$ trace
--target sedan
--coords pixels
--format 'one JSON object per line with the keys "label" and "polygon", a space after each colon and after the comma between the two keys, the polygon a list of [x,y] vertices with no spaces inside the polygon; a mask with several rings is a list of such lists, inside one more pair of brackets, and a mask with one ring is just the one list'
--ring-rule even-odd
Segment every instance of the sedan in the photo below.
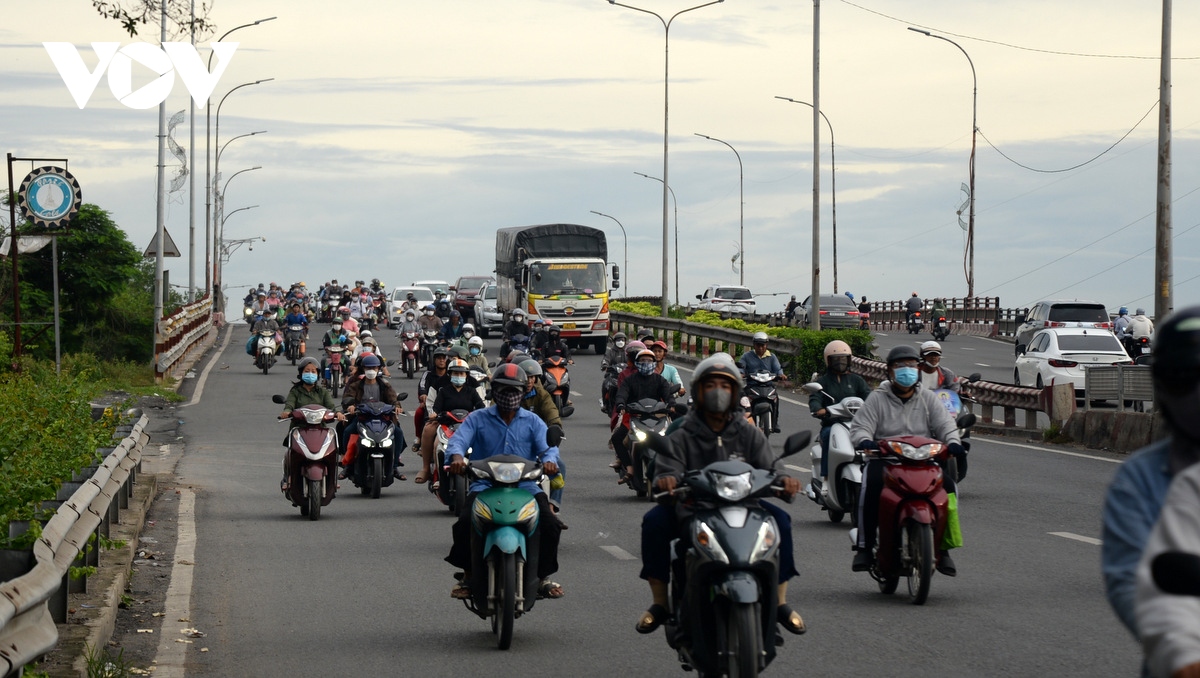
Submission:
{"label": "sedan", "polygon": [[1078,398],[1083,396],[1087,367],[1134,364],[1111,331],[1103,329],[1071,328],[1057,328],[1038,331],[1032,337],[1025,353],[1017,358],[1014,375],[1016,385],[1039,388],[1056,383],[1073,383]]}
{"label": "sedan", "polygon": [[[821,328],[858,328],[860,324],[860,316],[857,306],[845,295],[823,294],[820,297],[820,307],[819,311]],[[809,314],[811,310],[811,295],[803,301],[798,314],[801,319],[801,325],[805,326],[809,324]]]}
{"label": "sedan", "polygon": [[418,309],[434,302],[434,294],[430,288],[421,286],[411,286],[407,287],[398,287],[394,289],[390,303],[390,309],[388,325],[391,329],[397,327],[402,320],[402,313],[401,306],[405,301],[409,292],[413,293],[418,303]]}

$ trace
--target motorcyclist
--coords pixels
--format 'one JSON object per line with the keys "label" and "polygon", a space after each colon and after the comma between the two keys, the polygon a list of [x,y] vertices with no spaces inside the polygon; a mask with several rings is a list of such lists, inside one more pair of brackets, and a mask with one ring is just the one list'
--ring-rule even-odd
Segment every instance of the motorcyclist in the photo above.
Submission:
{"label": "motorcyclist", "polygon": [[627,336],[622,332],[616,332],[611,337],[601,362],[601,371],[606,372],[610,366],[616,366],[622,369],[627,362],[625,354],[625,347],[628,342]]}
{"label": "motorcyclist", "polygon": [[[767,349],[768,335],[764,332],[755,332],[752,338],[752,344],[753,350],[742,355],[739,361],[744,376],[764,371],[772,374],[778,379],[781,386],[786,387],[790,385],[778,358]],[[779,420],[779,407],[778,398],[772,404],[772,433],[780,433]]]}
{"label": "motorcyclist", "polygon": [[1128,333],[1131,318],[1129,317],[1127,307],[1123,306],[1119,308],[1118,315],[1113,324],[1113,331],[1119,341],[1125,346]]}
{"label": "motorcyclist", "polygon": [[450,317],[452,312],[452,305],[443,289],[438,288],[435,292],[435,303],[434,303],[436,314],[439,318],[445,319]]}
{"label": "motorcyclist", "polygon": [[657,340],[647,346],[654,353],[656,361],[656,367],[655,371],[666,379],[677,388],[676,397],[682,397],[686,392],[676,367],[672,365],[666,364],[665,359],[668,352],[668,345],[663,341]]}
{"label": "motorcyclist", "polygon": [[367,356],[372,355],[378,358],[381,363],[380,369],[382,376],[387,377],[391,376],[386,359],[380,352],[377,340],[374,337],[368,330],[365,329],[360,340],[361,345],[359,351],[354,360],[355,374],[361,374],[363,369],[363,362]]}
{"label": "motorcyclist", "polygon": [[502,332],[502,337],[503,341],[501,349],[501,356],[507,355],[509,343],[513,336],[522,335],[528,336],[530,333],[530,327],[526,322],[524,312],[520,309],[514,309],[511,313],[509,321],[505,323]]}
{"label": "motorcyclist", "polygon": [[432,330],[437,331],[440,335],[442,332],[443,324],[442,319],[436,316],[435,309],[433,304],[429,304],[424,307],[422,315],[417,320],[418,324],[422,330]]}
{"label": "motorcyclist", "polygon": [[849,372],[852,354],[851,348],[845,341],[835,340],[828,343],[824,349],[823,354],[827,369],[817,381],[822,387],[823,391],[810,394],[809,408],[814,417],[820,419],[821,427],[819,436],[822,452],[821,464],[819,478],[825,478],[828,474],[828,452],[831,427],[838,421],[826,410],[829,405],[836,404],[850,397],[858,397],[865,401],[870,394],[870,388],[862,377]]}
{"label": "motorcyclist", "polygon": [[420,304],[412,291],[406,293],[405,300],[401,303],[401,308],[405,310],[411,309],[416,310]]}
{"label": "motorcyclist", "polygon": [[1135,342],[1143,338],[1152,339],[1154,334],[1154,326],[1152,321],[1145,315],[1145,311],[1141,308],[1137,308],[1134,315],[1129,322],[1128,333],[1133,341]]}
{"label": "motorcyclist", "polygon": [[635,335],[635,340],[643,343],[647,345],[654,340],[653,332],[649,328],[643,327],[638,329]]}
{"label": "motorcyclist", "polygon": [[405,309],[403,319],[397,327],[397,337],[409,332],[415,332],[420,333],[421,327],[417,320],[417,316],[415,310],[411,309]]}
{"label": "motorcyclist", "polygon": [[255,300],[251,306],[252,315],[256,316],[258,315],[271,314],[271,306],[267,300],[267,292],[260,288],[255,294]]}
{"label": "motorcyclist", "polygon": [[[472,461],[505,454],[514,454],[542,464],[543,471],[548,475],[558,474],[559,450],[547,443],[547,427],[536,415],[521,408],[520,404],[528,379],[519,367],[510,363],[497,367],[492,376],[494,405],[470,414],[450,440],[446,453],[452,473],[461,474],[466,471],[465,453],[470,448]],[[538,548],[538,577],[542,580],[537,592],[538,598],[561,598],[564,594],[563,587],[549,578],[558,570],[557,555],[561,526],[549,507],[548,499],[537,484],[532,481],[522,481],[519,486],[534,495],[542,518],[529,541]],[[446,561],[465,571],[462,581],[452,592],[453,598],[464,599],[470,597],[471,539],[472,511],[462,511],[453,528],[453,545]],[[467,505],[471,507],[477,494],[491,486],[490,481],[476,479],[471,482]]]}
{"label": "motorcyclist", "polygon": [[448,321],[444,324],[442,330],[444,338],[452,342],[460,337],[462,333],[464,325],[460,312],[456,310],[450,312]]}
{"label": "motorcyclist", "polygon": [[561,328],[556,325],[550,325],[546,332],[547,339],[540,350],[540,354],[543,359],[553,356],[560,356],[569,363],[573,363],[570,349],[565,341],[561,339]]}
{"label": "motorcyclist", "polygon": [[[930,437],[947,444],[950,454],[960,459],[960,467],[967,456],[956,425],[944,406],[932,391],[922,388],[918,377],[919,353],[911,345],[903,344],[890,350],[886,358],[888,377],[870,396],[855,416],[851,428],[851,439],[857,449],[878,451],[878,439],[904,435],[912,435]],[[877,456],[867,456],[858,508],[859,517],[856,550],[852,565],[853,571],[868,571],[872,566],[880,497],[883,487],[883,470],[885,462]],[[948,552],[939,546],[936,570],[948,576],[956,576],[956,568]],[[944,479],[948,493],[954,493],[954,480],[946,475]]]}
{"label": "motorcyclist", "polygon": [[937,341],[927,341],[921,344],[919,352],[920,358],[920,380],[923,389],[930,391],[941,389],[948,389],[958,393],[960,385],[954,372],[940,364],[942,356],[942,347]]}
{"label": "motorcyclist", "polygon": [[860,322],[859,327],[861,329],[870,329],[870,324],[871,304],[865,296],[860,298],[860,302],[858,306]]}
{"label": "motorcyclist", "polygon": [[469,367],[473,367],[487,375],[489,369],[487,358],[483,354],[483,339],[477,336],[473,336],[468,340],[467,345],[469,355],[466,359]]}
{"label": "motorcyclist", "polygon": [[940,318],[947,318],[947,308],[945,298],[934,298],[931,310],[931,320],[935,322]]}
{"label": "motorcyclist", "polygon": [[[763,433],[737,413],[738,397],[743,384],[738,367],[727,353],[716,353],[697,364],[690,386],[697,405],[684,419],[680,429],[669,435],[670,449],[660,452],[657,458],[654,485],[658,492],[673,492],[686,472],[702,468],[716,461],[739,459],[757,468],[770,470],[775,458]],[[688,540],[691,509],[685,502],[674,506],[658,505],[646,513],[642,523],[642,569],[639,576],[649,582],[654,604],[639,618],[636,630],[641,633],[651,633],[669,616],[668,591],[672,542],[676,539]],[[778,607],[776,618],[779,624],[791,633],[800,634],[807,630],[802,619],[786,602],[787,581],[796,575],[792,545],[791,520],[788,513],[771,503],[762,500],[761,506],[773,515],[780,537]],[[800,490],[800,481],[789,476],[780,476],[786,495],[790,497]]]}
{"label": "motorcyclist", "polygon": [[348,306],[352,317],[362,325],[369,325],[370,316],[373,310],[373,306],[369,300],[360,295],[352,299]]}
{"label": "motorcyclist", "polygon": [[918,295],[915,290],[905,304],[906,312],[906,323],[912,320],[914,314],[922,310],[924,306],[923,300]]}
{"label": "motorcyclist", "polygon": [[[436,393],[439,388],[450,383],[449,374],[447,370],[449,359],[448,351],[443,347],[439,347],[433,351],[433,365],[422,376],[418,384],[418,398],[420,405],[414,413],[414,423],[416,439],[414,449],[421,451],[424,458],[421,442],[426,422],[426,406],[427,398],[431,392]],[[415,479],[416,484],[422,484],[428,480],[428,464],[424,464]]]}
{"label": "motorcyclist", "polygon": [[422,483],[421,475],[428,476],[433,461],[436,444],[436,437],[439,424],[452,424],[451,420],[447,418],[447,413],[456,410],[474,411],[486,407],[476,389],[476,383],[469,376],[469,365],[459,358],[448,362],[447,370],[448,380],[436,389],[431,391],[425,405],[426,411],[426,422],[421,434],[420,447],[422,462],[421,470],[417,482]]}
{"label": "motorcyclist", "polygon": [[801,305],[797,300],[796,295],[791,295],[790,300],[785,309],[785,317],[790,320],[794,319],[796,310]]}
{"label": "motorcyclist", "polygon": [[475,329],[473,323],[465,323],[461,325],[461,330],[451,343],[452,346],[458,345],[459,346],[469,347],[469,340],[475,336]]}
{"label": "motorcyclist", "polygon": [[275,315],[268,309],[262,314],[256,315],[253,323],[251,326],[251,335],[246,347],[247,354],[257,359],[258,345],[258,336],[260,332],[269,330],[274,332],[274,338],[277,343],[281,340],[279,323]]}
{"label": "motorcyclist", "polygon": [[548,336],[547,332],[548,326],[545,320],[539,317],[534,320],[532,326],[532,333],[530,336],[530,348],[539,351],[544,347],[548,340]]}
{"label": "motorcyclist", "polygon": [[[521,402],[522,408],[532,411],[548,426],[549,440],[554,447],[559,447],[564,436],[560,412],[551,395],[541,383],[543,371],[536,359],[526,356],[515,362],[528,376],[528,387]],[[551,479],[550,503],[556,513],[561,509],[562,489],[565,483],[565,464],[561,457],[560,448],[559,474]]]}
{"label": "motorcyclist", "polygon": [[338,308],[338,315],[341,319],[345,330],[349,333],[354,333],[356,336],[360,331],[360,327],[358,323],[351,315],[351,311],[347,305],[343,305]]}
{"label": "motorcyclist", "polygon": [[[381,378],[380,369],[382,362],[377,356],[367,354],[363,359],[361,376],[349,381],[342,399],[342,405],[347,415],[354,415],[358,405],[367,402],[381,402],[394,406],[396,416],[405,413],[397,398],[397,392],[387,379]],[[346,477],[346,469],[350,468],[355,458],[355,446],[349,444],[360,431],[358,420],[355,416],[352,421],[346,426],[340,438],[343,455],[341,464],[344,470],[338,476],[343,479]],[[405,476],[399,472],[401,454],[405,446],[404,435],[397,424],[393,429],[393,449],[394,453],[393,476],[400,480],[406,480]]]}
{"label": "motorcyclist", "polygon": [[613,399],[613,405],[619,417],[619,423],[615,428],[611,439],[614,449],[624,469],[618,483],[624,484],[633,471],[628,439],[630,428],[625,405],[644,399],[650,399],[666,403],[674,408],[676,387],[655,371],[656,365],[655,357],[652,351],[644,348],[637,352],[634,362],[635,372],[627,376],[619,385]]}
{"label": "motorcyclist", "polygon": [[[312,357],[302,359],[298,364],[298,381],[293,384],[286,397],[284,408],[278,419],[288,419],[294,409],[312,404],[319,405],[335,413],[338,421],[345,422],[345,417],[334,399],[330,390],[319,384],[319,366],[317,361]],[[289,454],[285,454],[284,463],[284,471],[281,487],[286,493],[288,489],[290,476],[288,464]],[[294,419],[289,424],[288,434],[284,438],[282,445],[287,449],[291,430],[301,425]]]}

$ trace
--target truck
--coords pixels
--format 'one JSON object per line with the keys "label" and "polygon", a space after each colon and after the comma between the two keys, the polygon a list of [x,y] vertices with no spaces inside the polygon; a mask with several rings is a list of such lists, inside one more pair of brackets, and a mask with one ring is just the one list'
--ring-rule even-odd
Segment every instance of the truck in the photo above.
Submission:
{"label": "truck", "polygon": [[[561,336],[576,347],[591,344],[598,355],[605,352],[610,328],[607,247],[604,231],[587,226],[560,223],[497,229],[496,239],[496,263],[497,307],[506,319],[511,311],[521,308],[530,323],[539,318],[561,327]],[[619,268],[613,263],[611,289],[619,288]]]}

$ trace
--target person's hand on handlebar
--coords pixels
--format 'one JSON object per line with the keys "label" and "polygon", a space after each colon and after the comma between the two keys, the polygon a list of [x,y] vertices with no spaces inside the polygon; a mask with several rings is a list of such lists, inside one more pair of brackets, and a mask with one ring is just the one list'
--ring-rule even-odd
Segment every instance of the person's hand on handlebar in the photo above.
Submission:
{"label": "person's hand on handlebar", "polygon": [[780,479],[782,486],[782,492],[788,497],[794,496],[796,494],[800,491],[801,485],[798,479],[789,476],[785,476]]}
{"label": "person's hand on handlebar", "polygon": [[455,455],[451,457],[450,468],[450,473],[457,475],[461,475],[465,473],[467,466],[467,464],[461,455]]}
{"label": "person's hand on handlebar", "polygon": [[548,461],[543,464],[543,471],[546,476],[552,477],[558,475],[559,468],[556,462]]}
{"label": "person's hand on handlebar", "polygon": [[655,480],[655,487],[661,492],[673,492],[677,486],[678,481],[676,477],[671,475],[664,475]]}

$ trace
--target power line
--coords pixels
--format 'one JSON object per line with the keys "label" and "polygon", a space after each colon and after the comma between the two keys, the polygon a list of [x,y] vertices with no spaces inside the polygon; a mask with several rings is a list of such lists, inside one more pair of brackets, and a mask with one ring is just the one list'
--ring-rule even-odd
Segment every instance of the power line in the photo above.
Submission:
{"label": "power line", "polygon": [[1138,122],[1116,141],[1103,151],[1089,160],[1070,167],[1059,169],[1039,169],[1028,166],[1017,161],[1003,152],[988,139],[981,129],[976,128],[979,133],[993,149],[1008,161],[1024,169],[1040,173],[1058,173],[1067,172],[1087,165],[1105,155],[1128,137],[1148,116],[1156,107],[1158,103],[1156,100]]}

